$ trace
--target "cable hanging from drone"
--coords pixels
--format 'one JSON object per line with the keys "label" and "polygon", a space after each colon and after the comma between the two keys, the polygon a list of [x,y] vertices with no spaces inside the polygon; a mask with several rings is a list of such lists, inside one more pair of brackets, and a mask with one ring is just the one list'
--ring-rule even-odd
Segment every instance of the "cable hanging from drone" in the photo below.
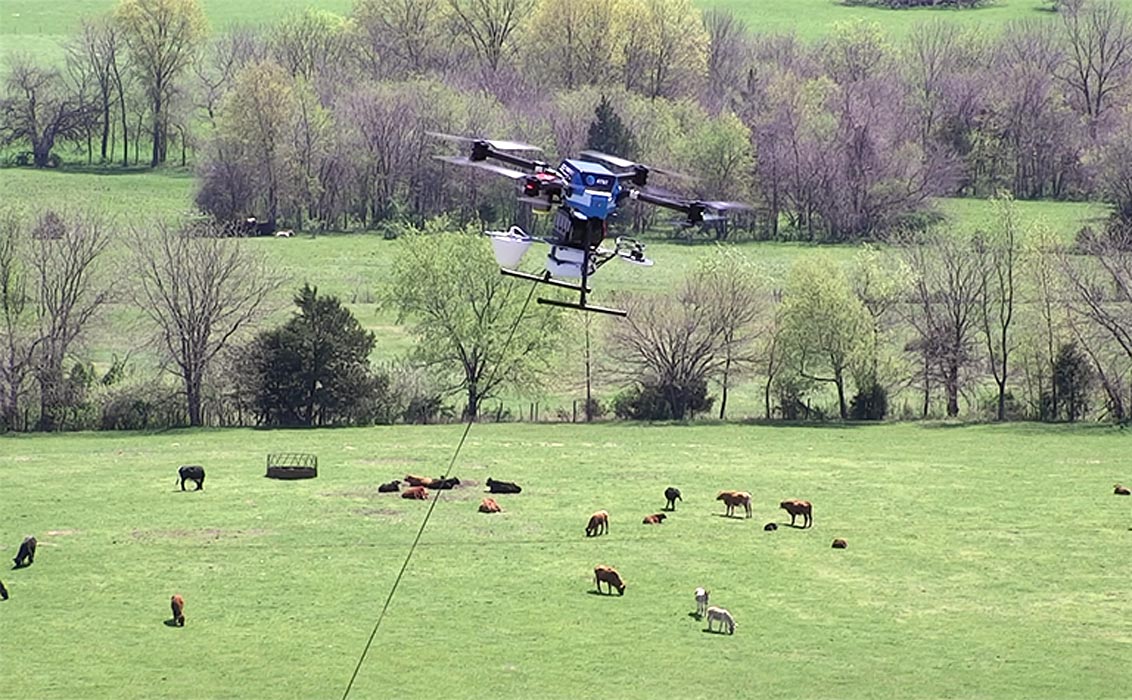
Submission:
{"label": "cable hanging from drone", "polygon": [[[502,274],[579,292],[579,302],[539,298],[538,303],[622,316],[626,311],[587,304],[590,277],[607,262],[616,258],[640,266],[650,266],[654,263],[645,256],[643,243],[628,237],[617,237],[612,248],[605,245],[609,219],[626,198],[670,209],[684,214],[682,225],[689,226],[722,219],[725,211],[751,208],[739,202],[693,200],[653,187],[647,183],[651,172],[677,177],[687,176],[595,151],[581,151],[578,158],[566,158],[555,168],[542,161],[518,154],[529,151],[542,151],[537,147],[516,141],[475,138],[428,132],[432,136],[471,145],[467,156],[434,156],[439,160],[456,165],[473,167],[510,178],[519,184],[518,200],[541,212],[555,211],[550,234],[545,237],[531,236],[516,225],[505,231],[487,231]],[[536,242],[549,246],[544,272],[540,274],[526,273],[517,269],[530,246]]]}

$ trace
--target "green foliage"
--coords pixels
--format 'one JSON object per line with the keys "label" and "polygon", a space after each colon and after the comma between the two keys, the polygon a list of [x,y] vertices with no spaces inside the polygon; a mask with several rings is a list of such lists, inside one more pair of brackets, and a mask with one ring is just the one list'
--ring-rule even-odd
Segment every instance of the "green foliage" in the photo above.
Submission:
{"label": "green foliage", "polygon": [[631,159],[635,157],[636,148],[635,139],[606,96],[602,95],[596,107],[594,118],[589,127],[586,148]]}
{"label": "green foliage", "polygon": [[1090,398],[1095,380],[1094,370],[1089,359],[1076,343],[1065,343],[1060,346],[1053,365],[1052,391],[1044,393],[1041,398],[1041,412],[1043,420],[1052,421],[1065,420],[1073,423],[1083,417],[1088,409]]}
{"label": "green foliage", "polygon": [[707,382],[694,379],[685,384],[646,382],[626,389],[614,398],[612,408],[617,418],[640,420],[682,420],[690,418],[699,413],[704,413],[710,410],[714,399],[707,394]]}
{"label": "green foliage", "polygon": [[888,410],[887,391],[880,385],[874,382],[858,389],[851,401],[849,415],[851,419],[861,421],[876,421],[883,420],[887,414]]}
{"label": "green foliage", "polygon": [[367,362],[376,341],[373,333],[365,330],[336,297],[318,294],[317,288],[306,284],[293,299],[299,313],[280,328],[261,333],[252,345],[249,360],[255,379],[255,403],[262,420],[269,425],[294,426],[318,426],[364,424],[389,411],[379,411],[381,398],[387,393],[388,378],[373,375]]}

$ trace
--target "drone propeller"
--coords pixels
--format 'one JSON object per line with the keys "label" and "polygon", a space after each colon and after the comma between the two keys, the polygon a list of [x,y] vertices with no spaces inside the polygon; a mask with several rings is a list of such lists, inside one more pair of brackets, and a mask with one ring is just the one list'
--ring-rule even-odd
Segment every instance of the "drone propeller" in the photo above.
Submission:
{"label": "drone propeller", "polygon": [[686,180],[691,180],[694,178],[686,174],[664,168],[642,164],[620,157],[594,150],[584,150],[579,153],[583,157],[590,158],[601,161],[620,169],[636,171],[643,168],[645,172],[653,172],[675,178]]}
{"label": "drone propeller", "polygon": [[434,156],[435,159],[457,165],[474,167],[507,177],[513,179],[522,179],[528,177],[528,173],[523,172],[484,161],[474,161],[464,156]]}
{"label": "drone propeller", "polygon": [[752,210],[752,206],[746,203],[730,201],[711,200],[698,202],[707,208],[715,211]]}
{"label": "drone propeller", "polygon": [[500,151],[543,151],[539,147],[521,142],[506,140],[500,140],[469,137],[438,132],[426,131],[427,135],[443,139],[464,143],[485,143],[489,145],[493,148]]}

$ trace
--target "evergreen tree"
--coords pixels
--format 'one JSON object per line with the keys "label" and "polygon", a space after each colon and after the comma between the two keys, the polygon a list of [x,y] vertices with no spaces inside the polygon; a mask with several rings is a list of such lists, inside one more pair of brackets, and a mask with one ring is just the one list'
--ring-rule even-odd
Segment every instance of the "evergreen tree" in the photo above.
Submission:
{"label": "evergreen tree", "polygon": [[590,125],[588,133],[587,148],[630,159],[634,157],[636,146],[635,139],[604,94],[595,109],[595,119]]}
{"label": "evergreen tree", "polygon": [[293,300],[300,312],[281,327],[260,334],[252,346],[251,362],[256,376],[256,405],[263,421],[269,425],[318,426],[371,422],[376,414],[375,405],[384,393],[381,380],[370,372],[368,357],[375,344],[374,334],[363,329],[355,317],[334,296],[319,296],[315,287],[306,284]]}

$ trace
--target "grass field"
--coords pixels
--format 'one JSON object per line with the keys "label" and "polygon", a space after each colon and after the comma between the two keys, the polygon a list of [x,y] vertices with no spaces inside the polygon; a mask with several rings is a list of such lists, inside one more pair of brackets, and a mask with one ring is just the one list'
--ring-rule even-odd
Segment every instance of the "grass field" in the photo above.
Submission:
{"label": "grass field", "polygon": [[[1113,481],[1132,481],[1129,434],[1109,428],[903,424],[866,427],[634,426],[475,425],[453,471],[465,485],[441,496],[361,669],[351,697],[888,698],[1124,698],[1132,696],[1127,588],[1132,576],[1132,500],[1112,496]],[[5,698],[340,698],[429,505],[375,492],[378,483],[410,473],[443,472],[463,430],[455,425],[312,431],[185,431],[148,435],[94,434],[0,437],[0,493],[5,494],[0,550],[13,555],[22,535],[37,534],[40,552],[31,568],[0,572],[13,598],[0,604],[0,642]],[[265,452],[315,451],[321,460],[319,479],[284,483],[262,478]],[[692,614],[694,587],[705,586],[739,621],[735,637],[708,635]],[[763,522],[784,520],[775,504],[786,497],[814,501],[814,528],[763,533]],[[474,512],[488,475],[520,482],[523,494],[498,497],[506,512],[492,517]],[[725,519],[713,495],[723,487],[753,492],[755,519]],[[625,597],[593,595],[592,566],[615,565],[629,582]],[[686,498],[662,527],[644,527],[639,519],[663,506],[662,490],[678,485]],[[177,464],[200,463],[209,471],[202,493],[180,493],[174,481]],[[601,507],[611,512],[611,534],[588,540],[582,532],[588,514]],[[185,595],[187,627],[168,628],[170,594]],[[847,538],[849,550],[830,550],[833,537]]]}

